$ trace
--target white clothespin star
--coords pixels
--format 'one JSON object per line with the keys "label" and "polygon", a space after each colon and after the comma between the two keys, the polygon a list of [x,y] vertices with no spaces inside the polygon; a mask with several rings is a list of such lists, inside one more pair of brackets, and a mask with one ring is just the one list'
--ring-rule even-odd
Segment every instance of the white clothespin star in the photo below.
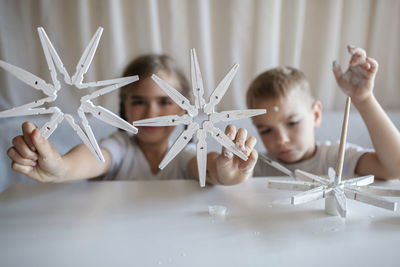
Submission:
{"label": "white clothespin star", "polygon": [[346,202],[346,198],[353,199],[371,205],[394,211],[397,209],[397,203],[389,201],[375,195],[392,196],[400,196],[400,190],[368,186],[370,184],[374,182],[374,176],[370,175],[358,177],[343,181],[341,180],[344,158],[347,131],[348,119],[351,101],[350,97],[347,97],[345,112],[343,123],[339,149],[338,162],[337,161],[336,172],[333,168],[329,168],[328,174],[329,180],[323,177],[299,170],[295,170],[295,177],[300,181],[288,181],[270,180],[267,185],[271,188],[289,190],[309,190],[291,197],[291,204],[295,205],[309,202],[315,200],[325,198],[325,209],[327,213],[334,215],[340,214],[341,217],[346,217],[347,213]]}
{"label": "white clothespin star", "polygon": [[[43,92],[47,97],[32,102],[24,105],[0,112],[0,118],[5,117],[12,117],[28,115],[48,114],[52,114],[50,119],[40,130],[41,134],[46,138],[50,136],[61,122],[65,118],[76,132],[83,142],[100,161],[104,162],[104,158],[99,147],[88,121],[86,117],[86,113],[90,113],[98,119],[106,123],[133,133],[137,133],[137,129],[133,126],[110,111],[100,106],[93,105],[92,100],[99,96],[106,94],[128,84],[138,80],[138,76],[134,76],[94,82],[83,83],[84,76],[88,70],[97,48],[103,30],[100,26],[86,48],[76,68],[76,72],[71,78],[43,28],[39,27],[38,31],[41,43],[48,66],[51,74],[52,84],[49,84],[40,78],[20,68],[0,60],[0,66],[28,85]],[[48,108],[42,107],[46,103],[51,103],[57,99],[57,93],[61,88],[60,82],[57,78],[57,71],[64,76],[64,80],[66,84],[72,85],[80,89],[103,86],[105,87],[85,96],[80,99],[81,103],[77,111],[79,117],[80,117],[83,128],[76,123],[72,115],[62,112],[60,108],[54,106]]]}
{"label": "white clothespin star", "polygon": [[[238,110],[225,111],[219,113],[214,111],[215,107],[221,100],[228,88],[233,78],[237,71],[239,65],[236,63],[212,93],[207,104],[204,98],[204,89],[203,82],[196,54],[195,49],[191,49],[190,53],[191,63],[191,73],[192,89],[195,100],[193,106],[187,98],[156,75],[152,75],[152,79],[157,83],[166,94],[183,109],[187,111],[187,114],[180,116],[177,115],[157,117],[133,122],[134,126],[167,126],[183,124],[187,125],[187,129],[182,132],[170,149],[158,167],[162,169],[189,143],[195,133],[198,139],[197,144],[197,159],[198,171],[201,187],[205,186],[206,178],[207,146],[206,137],[208,132],[218,142],[227,149],[242,159],[247,160],[247,156],[241,151],[225,133],[213,125],[220,121],[228,121],[246,118],[266,113],[266,109]],[[208,117],[201,123],[197,123],[194,119],[202,113]]]}

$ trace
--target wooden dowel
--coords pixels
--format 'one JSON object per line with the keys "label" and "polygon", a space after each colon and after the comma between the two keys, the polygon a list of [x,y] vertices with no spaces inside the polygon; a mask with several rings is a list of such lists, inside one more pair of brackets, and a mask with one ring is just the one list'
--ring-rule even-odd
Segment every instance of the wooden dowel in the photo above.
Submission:
{"label": "wooden dowel", "polygon": [[349,114],[351,103],[351,98],[347,96],[346,103],[344,117],[343,121],[342,128],[340,143],[339,148],[338,159],[336,167],[336,171],[335,182],[336,184],[340,183],[341,179],[343,166],[345,151],[346,140],[347,134],[347,130]]}

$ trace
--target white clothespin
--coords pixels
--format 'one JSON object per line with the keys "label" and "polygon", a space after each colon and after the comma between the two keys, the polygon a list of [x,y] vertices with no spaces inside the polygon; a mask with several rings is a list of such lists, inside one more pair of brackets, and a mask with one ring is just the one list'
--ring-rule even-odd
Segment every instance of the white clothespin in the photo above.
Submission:
{"label": "white clothespin", "polygon": [[291,190],[309,190],[291,197],[291,203],[295,205],[325,198],[325,209],[327,213],[334,215],[338,214],[342,217],[347,217],[346,197],[354,200],[378,207],[390,210],[395,211],[398,204],[375,195],[394,196],[400,197],[400,190],[369,186],[374,180],[374,176],[370,175],[349,179],[343,181],[341,178],[343,166],[348,120],[351,101],[350,97],[347,97],[345,112],[343,123],[336,171],[330,168],[328,174],[329,180],[323,177],[299,170],[295,170],[295,176],[298,180],[305,181],[304,184],[299,181],[285,181],[271,180],[267,183],[270,188]]}
{"label": "white clothespin", "polygon": [[[238,68],[236,63],[216,88],[211,95],[208,104],[204,98],[204,90],[203,81],[196,54],[195,49],[191,49],[190,53],[191,65],[191,73],[192,89],[194,97],[194,105],[191,104],[189,100],[178,91],[157,76],[152,74],[152,78],[166,94],[183,109],[187,111],[187,114],[180,116],[164,116],[132,122],[136,126],[167,126],[183,124],[189,127],[182,132],[170,149],[158,167],[162,169],[187,145],[195,133],[197,137],[197,157],[198,171],[201,187],[205,186],[206,180],[207,146],[206,137],[208,132],[218,143],[242,159],[247,160],[247,156],[241,151],[225,133],[213,125],[220,121],[228,121],[246,118],[266,113],[266,109],[250,110],[236,110],[221,112],[215,112],[215,107],[221,100],[228,88]],[[208,118],[200,124],[193,119],[199,115],[199,113],[204,113]]]}
{"label": "white clothespin", "polygon": [[292,171],[285,167],[279,163],[273,160],[269,157],[268,156],[261,153],[259,153],[259,158],[264,162],[275,168],[285,174],[291,177],[295,178],[295,176]]}
{"label": "white clothespin", "polygon": [[[75,74],[71,78],[43,28],[39,26],[38,31],[41,43],[51,76],[53,84],[49,84],[40,78],[20,68],[0,60],[0,66],[23,82],[34,88],[43,92],[47,97],[7,110],[0,112],[0,118],[5,117],[11,117],[29,115],[52,114],[50,119],[40,130],[41,134],[47,139],[54,131],[59,123],[66,119],[84,143],[100,161],[104,162],[104,158],[86,117],[86,113],[90,113],[95,117],[111,125],[133,133],[137,133],[137,129],[132,125],[122,119],[110,111],[100,106],[93,105],[92,99],[108,93],[128,84],[138,80],[138,76],[134,76],[94,82],[83,83],[84,76],[88,70],[97,48],[103,30],[100,26],[86,48],[77,65]],[[42,106],[46,103],[50,103],[56,100],[58,91],[62,89],[59,81],[57,78],[57,69],[64,77],[65,84],[73,85],[79,89],[91,87],[107,86],[101,89],[82,97],[80,101],[81,103],[77,111],[79,117],[80,117],[83,128],[76,123],[72,115],[63,113],[58,107],[54,107],[46,108]]]}

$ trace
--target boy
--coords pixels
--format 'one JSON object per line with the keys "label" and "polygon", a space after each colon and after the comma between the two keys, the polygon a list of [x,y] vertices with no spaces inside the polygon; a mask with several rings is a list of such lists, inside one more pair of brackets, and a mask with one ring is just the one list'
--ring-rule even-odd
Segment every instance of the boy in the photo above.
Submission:
{"label": "boy", "polygon": [[[296,69],[288,67],[279,67],[260,74],[251,84],[247,93],[247,104],[249,108],[261,108],[269,110],[267,114],[253,117],[253,122],[257,129],[270,157],[276,160],[291,170],[299,169],[316,174],[323,175],[328,174],[328,168],[336,165],[339,144],[315,144],[314,129],[320,126],[322,118],[322,104],[312,98],[309,85],[303,73]],[[366,52],[360,48],[347,46],[351,57],[348,70],[344,74],[337,62],[333,62],[333,72],[338,84],[344,93],[351,97],[353,104],[361,115],[367,127],[375,150],[367,150],[355,145],[347,143],[343,171],[343,175],[364,175],[373,174],[376,178],[387,179],[400,178],[400,133],[388,117],[376,99],[373,93],[373,87],[378,65],[375,60],[366,56]],[[263,163],[259,162],[255,167],[254,176],[266,176],[281,175],[283,174]]]}

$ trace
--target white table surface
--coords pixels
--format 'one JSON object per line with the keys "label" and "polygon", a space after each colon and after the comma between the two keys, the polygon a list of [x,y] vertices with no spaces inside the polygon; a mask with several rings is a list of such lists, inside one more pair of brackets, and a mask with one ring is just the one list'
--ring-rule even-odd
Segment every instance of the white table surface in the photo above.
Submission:
{"label": "white table surface", "polygon": [[[202,188],[194,181],[176,180],[172,181],[108,182],[94,182],[55,184],[17,184],[0,194],[0,266],[212,266],[394,266],[400,266],[400,211],[392,212],[349,200],[347,220],[324,214],[324,200],[298,206],[271,204],[273,200],[289,197],[294,192],[273,190],[266,187],[267,178],[255,178],[237,186],[218,186]],[[229,209],[225,219],[208,215],[208,205],[222,205]],[[400,182],[393,183],[400,189]]]}

